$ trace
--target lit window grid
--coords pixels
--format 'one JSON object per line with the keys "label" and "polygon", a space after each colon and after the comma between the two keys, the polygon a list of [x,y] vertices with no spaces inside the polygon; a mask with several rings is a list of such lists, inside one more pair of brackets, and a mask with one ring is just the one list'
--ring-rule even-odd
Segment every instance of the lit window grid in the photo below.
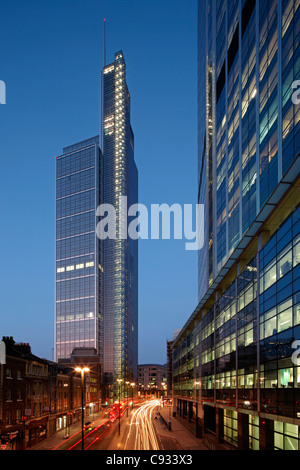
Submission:
{"label": "lit window grid", "polygon": [[[77,171],[72,171],[73,166],[66,170],[68,179],[73,178],[76,185],[64,194],[59,193],[58,201],[70,201],[71,205],[64,205],[63,210],[67,209],[71,211],[64,217],[64,213],[60,212],[62,217],[57,219],[59,223],[64,223],[77,217],[78,223],[73,226],[74,235],[65,237],[57,238],[57,244],[64,243],[69,243],[73,253],[65,251],[63,257],[63,252],[57,251],[57,275],[61,276],[61,279],[57,278],[56,295],[56,315],[57,325],[61,320],[69,321],[73,318],[84,315],[86,321],[93,321],[89,325],[88,332],[84,338],[78,330],[79,338],[75,340],[69,329],[62,332],[56,330],[56,351],[57,357],[65,357],[73,351],[70,349],[76,345],[85,345],[96,346],[94,334],[95,328],[95,312],[94,275],[85,275],[77,276],[75,272],[81,273],[84,268],[91,268],[94,262],[88,261],[84,264],[81,260],[85,252],[81,249],[89,246],[85,243],[81,246],[81,241],[84,241],[89,232],[85,232],[77,234],[76,231],[80,231],[84,225],[84,219],[80,220],[80,217],[88,217],[90,214],[94,222],[94,208],[87,211],[78,211],[77,206],[77,201],[86,200],[87,203],[95,204],[93,188],[82,189],[83,185],[94,186],[93,177],[91,171],[95,174],[95,166],[88,166],[82,170],[77,167]],[[89,278],[93,282],[89,286],[87,291],[76,289],[74,283],[83,282]],[[85,308],[85,313],[75,313],[78,307],[74,306],[80,302],[84,302]],[[91,154],[91,158],[95,161],[96,149],[93,145],[90,150]],[[76,254],[74,242],[76,239],[80,240],[78,248],[81,253]],[[75,151],[72,157],[72,165],[79,161]],[[72,290],[61,289],[62,284],[72,286]],[[62,263],[65,260],[71,260],[78,261],[73,264]],[[68,304],[71,306],[71,311],[64,316],[61,312],[69,310]],[[91,195],[90,201],[81,195],[86,194]],[[92,302],[93,313],[91,310],[91,306],[87,307],[87,303]],[[63,181],[64,175],[61,175],[57,181]],[[65,335],[71,335],[71,340]],[[88,256],[94,255],[90,251]],[[94,245],[94,236],[91,248]],[[76,206],[74,206],[74,202],[76,197]],[[79,155],[85,152],[79,151]],[[71,278],[66,277],[74,274]],[[66,157],[65,162],[69,161]],[[64,229],[63,224],[60,228]],[[81,157],[81,162],[84,162]],[[94,295],[87,295],[90,293]]]}
{"label": "lit window grid", "polygon": [[[234,351],[235,333],[214,344],[213,340],[211,346],[207,347],[207,339],[213,335],[215,325],[225,331],[226,325],[235,313],[235,307],[230,314],[230,308],[236,303],[238,313],[246,311],[247,315],[252,311],[256,319],[256,283],[257,269],[253,262],[240,277],[239,295],[228,307],[229,311],[225,321],[218,322],[217,319],[224,315],[222,306],[220,314],[216,316],[215,322],[211,321],[202,330],[202,341],[206,346],[201,353],[203,358],[202,365],[213,362],[219,357],[224,357]],[[300,325],[300,298],[294,294],[269,312],[261,313],[260,318],[263,329],[266,321],[272,321],[275,317],[274,330],[279,334],[284,331]],[[291,367],[287,370],[282,364],[279,369],[274,371],[275,377],[272,383],[280,388],[286,387],[289,383],[294,381],[294,387],[300,387],[300,367]],[[225,376],[234,378],[234,374],[238,373],[238,387],[242,389],[252,389],[257,387],[258,374],[256,370],[250,373],[245,373],[244,368],[239,367],[238,371],[227,371]],[[246,326],[238,328],[238,348],[248,346],[258,341],[254,336],[254,325],[251,319]],[[268,245],[276,247],[276,241],[284,246],[286,242],[286,236],[293,232],[290,223],[292,215],[279,231],[267,244],[263,251],[266,260],[270,253]],[[183,345],[178,356],[182,365],[175,363],[175,372],[174,377],[184,374],[187,366],[183,361],[189,353],[189,349]],[[300,211],[299,207],[297,211],[293,216],[295,231],[293,240],[298,242],[299,234],[299,219],[296,215]],[[261,362],[261,388],[268,384],[268,373],[264,372],[264,364]],[[186,396],[190,396],[190,389],[187,382],[181,382],[181,392],[186,389]],[[192,347],[198,344],[197,337],[193,341],[193,333],[190,333],[190,343]],[[217,380],[221,380],[223,376],[216,374],[216,388],[221,386]],[[265,334],[261,328],[260,340],[265,339]],[[203,384],[207,384],[207,378],[202,376]],[[195,349],[194,354],[198,356],[199,353]],[[278,250],[281,258],[283,252]],[[268,329],[271,335],[275,332]],[[253,359],[255,364],[257,360],[255,356]],[[298,261],[293,268],[298,267]],[[224,298],[230,294],[226,292]],[[214,382],[214,377],[212,377],[212,385]],[[287,270],[284,275],[289,275]],[[232,341],[232,349],[229,342]],[[195,359],[197,364],[197,356]],[[226,351],[227,342],[228,346]]]}

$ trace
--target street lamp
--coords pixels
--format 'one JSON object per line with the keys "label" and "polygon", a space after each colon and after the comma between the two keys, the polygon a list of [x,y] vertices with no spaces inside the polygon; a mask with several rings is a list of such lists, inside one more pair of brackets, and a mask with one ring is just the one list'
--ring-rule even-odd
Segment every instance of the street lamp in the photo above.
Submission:
{"label": "street lamp", "polygon": [[128,418],[128,402],[129,386],[130,382],[128,381],[125,382],[125,383],[127,386],[127,398],[126,405],[127,403],[126,410],[126,414]]}
{"label": "street lamp", "polygon": [[123,380],[124,379],[117,379],[117,381],[119,385],[119,436],[120,434],[120,385]]}
{"label": "street lamp", "polygon": [[81,415],[82,421],[82,450],[84,450],[84,379],[85,373],[91,372],[89,371],[91,370],[87,367],[82,367],[84,368],[78,367],[76,367],[75,370],[76,372],[80,372],[81,374],[81,382],[82,406],[82,417]]}
{"label": "street lamp", "polygon": [[131,407],[133,410],[133,390],[135,386],[135,383],[134,382],[130,384],[132,388],[132,402]]}
{"label": "street lamp", "polygon": [[171,401],[169,401],[169,430],[170,432],[172,428],[171,419],[171,408],[172,404],[171,406]]}
{"label": "street lamp", "polygon": [[164,407],[164,403],[165,395],[166,386],[165,382],[163,382],[161,383],[162,387],[162,397],[163,405]]}

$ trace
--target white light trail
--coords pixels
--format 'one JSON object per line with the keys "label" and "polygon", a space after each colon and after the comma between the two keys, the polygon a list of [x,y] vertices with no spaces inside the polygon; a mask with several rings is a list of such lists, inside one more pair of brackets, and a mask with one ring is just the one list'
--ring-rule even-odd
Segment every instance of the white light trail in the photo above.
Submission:
{"label": "white light trail", "polygon": [[158,442],[152,421],[152,417],[154,409],[158,406],[160,406],[160,400],[154,400],[149,403],[144,404],[135,411],[133,413],[131,418],[129,430],[124,448],[125,451],[128,445],[129,439],[134,436],[134,449],[130,450],[160,450]]}

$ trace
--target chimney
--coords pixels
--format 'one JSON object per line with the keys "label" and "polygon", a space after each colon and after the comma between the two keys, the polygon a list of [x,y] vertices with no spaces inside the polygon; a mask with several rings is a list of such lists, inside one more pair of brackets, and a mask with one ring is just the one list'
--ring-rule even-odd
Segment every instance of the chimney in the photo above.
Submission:
{"label": "chimney", "polygon": [[15,345],[15,349],[21,353],[26,354],[31,354],[31,348],[29,343],[16,343]]}
{"label": "chimney", "polygon": [[5,343],[7,352],[10,350],[12,350],[14,348],[15,342],[12,336],[8,337],[9,336],[3,336],[2,342],[3,341]]}

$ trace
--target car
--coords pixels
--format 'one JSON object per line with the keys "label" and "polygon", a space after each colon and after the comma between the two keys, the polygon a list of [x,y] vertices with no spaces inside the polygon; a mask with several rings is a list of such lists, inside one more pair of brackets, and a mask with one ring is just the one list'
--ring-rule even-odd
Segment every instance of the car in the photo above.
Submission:
{"label": "car", "polygon": [[91,425],[94,424],[90,421],[87,421],[85,424],[86,427]]}

